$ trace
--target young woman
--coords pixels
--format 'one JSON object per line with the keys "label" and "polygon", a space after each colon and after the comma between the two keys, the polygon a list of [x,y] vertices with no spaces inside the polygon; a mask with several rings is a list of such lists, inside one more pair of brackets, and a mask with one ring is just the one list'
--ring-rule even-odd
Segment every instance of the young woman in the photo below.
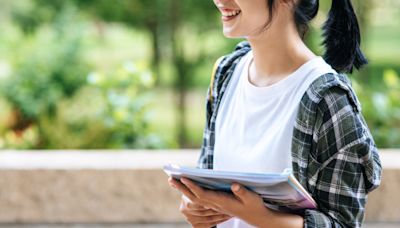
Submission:
{"label": "young woman", "polygon": [[342,74],[359,68],[368,63],[360,49],[360,36],[358,23],[350,0],[332,0],[332,7],[323,28],[326,52],[323,57],[317,56],[304,44],[303,39],[309,23],[318,13],[319,0],[213,0],[222,14],[224,36],[231,38],[245,38],[231,54],[225,56],[218,62],[214,80],[209,89],[207,100],[207,117],[201,154],[198,164],[200,168],[247,172],[281,172],[286,168],[291,168],[295,176],[314,198],[318,205],[318,209],[307,209],[297,214],[276,212],[265,207],[260,196],[238,184],[232,186],[232,194],[203,189],[184,177],[179,181],[169,179],[170,185],[183,193],[180,210],[193,227],[280,227],[360,227],[363,220],[367,194],[380,184],[381,166],[376,146],[361,112],[361,107],[346,75]]}

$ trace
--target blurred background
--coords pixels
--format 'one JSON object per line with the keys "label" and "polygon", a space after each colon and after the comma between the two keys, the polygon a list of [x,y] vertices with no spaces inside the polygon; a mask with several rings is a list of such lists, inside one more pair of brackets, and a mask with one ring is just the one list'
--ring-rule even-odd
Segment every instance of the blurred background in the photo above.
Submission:
{"label": "blurred background", "polygon": [[[240,40],[225,38],[222,34],[219,13],[211,0],[62,0],[0,0],[0,149],[116,149],[139,148],[157,149],[172,148],[200,148],[205,117],[205,98],[213,63],[219,56],[229,53]],[[367,68],[349,75],[361,101],[364,115],[379,148],[400,148],[400,0],[359,0],[354,2],[362,29],[362,47],[371,62]],[[321,1],[322,7],[307,38],[307,43],[317,54],[322,54],[320,28],[325,20],[330,1]]]}
{"label": "blurred background", "polygon": [[[194,166],[199,153],[205,120],[205,101],[213,64],[220,56],[230,53],[241,39],[226,39],[222,33],[220,14],[211,0],[0,0],[0,227],[188,227],[178,210],[180,195],[169,187],[161,167],[169,162]],[[362,37],[362,48],[371,63],[366,68],[349,75],[361,103],[363,114],[380,150],[384,168],[384,177],[381,187],[371,195],[367,209],[367,227],[400,227],[400,197],[398,193],[400,174],[400,0],[352,0],[360,22]],[[324,51],[321,45],[321,29],[332,1],[320,1],[321,8],[305,41],[317,54],[322,55]],[[75,226],[69,224],[84,224]]]}

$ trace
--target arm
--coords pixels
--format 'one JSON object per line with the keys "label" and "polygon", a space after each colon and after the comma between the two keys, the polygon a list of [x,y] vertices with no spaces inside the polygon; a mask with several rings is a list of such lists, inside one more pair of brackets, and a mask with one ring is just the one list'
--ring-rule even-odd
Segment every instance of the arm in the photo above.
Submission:
{"label": "arm", "polygon": [[304,227],[360,227],[364,217],[367,194],[379,185],[381,173],[381,167],[377,149],[367,126],[361,114],[354,109],[347,96],[347,92],[339,88],[335,87],[327,92],[323,99],[320,103],[317,118],[322,118],[321,125],[314,138],[316,138],[315,148],[309,158],[315,161],[308,166],[309,176],[308,184],[314,188],[313,196],[318,205],[318,210],[306,210],[304,216]]}
{"label": "arm", "polygon": [[260,224],[256,227],[265,228],[302,228],[304,223],[304,218],[299,215],[287,213],[283,213],[275,211],[269,210],[269,214],[262,218],[258,218],[261,220],[255,224]]}

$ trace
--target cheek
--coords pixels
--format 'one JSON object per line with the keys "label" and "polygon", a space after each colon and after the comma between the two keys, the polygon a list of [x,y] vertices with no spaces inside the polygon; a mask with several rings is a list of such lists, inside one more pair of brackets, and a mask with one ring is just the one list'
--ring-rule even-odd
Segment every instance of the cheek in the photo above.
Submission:
{"label": "cheek", "polygon": [[266,0],[237,0],[237,2],[242,11],[242,19],[241,23],[245,24],[248,29],[255,29],[260,28],[267,22],[269,13],[268,14],[268,10]]}
{"label": "cheek", "polygon": [[[250,36],[256,32],[264,26],[268,19],[268,10],[266,0],[230,0],[235,2],[236,8],[241,9],[241,14],[237,21],[227,22],[229,23],[224,23],[224,32],[225,36],[232,38],[239,38],[237,37],[244,38]],[[219,1],[215,0],[213,1]]]}

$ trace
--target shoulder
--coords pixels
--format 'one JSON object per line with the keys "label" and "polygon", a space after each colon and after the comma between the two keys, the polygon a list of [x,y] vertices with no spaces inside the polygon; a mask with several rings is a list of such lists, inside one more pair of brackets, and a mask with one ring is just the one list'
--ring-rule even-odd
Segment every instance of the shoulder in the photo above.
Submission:
{"label": "shoulder", "polygon": [[[336,155],[338,151],[350,151],[354,153],[354,157],[365,156],[370,152],[376,150],[373,138],[361,112],[361,105],[355,93],[347,76],[343,74],[327,74],[314,81],[303,98],[299,111],[298,122],[303,124],[311,135],[314,143],[316,143],[316,148],[319,152],[316,155],[318,162],[327,161]],[[310,121],[309,125],[305,125],[306,121]]]}
{"label": "shoulder", "polygon": [[[341,104],[340,106],[344,106],[348,105],[357,113],[361,113],[361,105],[353,88],[350,79],[344,74],[333,73],[329,73],[321,76],[316,79],[309,87],[304,94],[301,101],[301,106],[304,106],[308,108],[316,107],[322,111],[326,110],[327,106],[332,106],[333,103]],[[340,108],[338,105],[337,108]]]}
{"label": "shoulder", "polygon": [[239,59],[248,53],[251,49],[250,45],[249,45],[248,41],[242,41],[235,46],[234,50],[230,53],[219,58],[217,70],[216,75],[216,77],[235,67]]}
{"label": "shoulder", "polygon": [[310,137],[309,143],[318,141],[321,126],[327,126],[327,123],[332,123],[336,120],[344,120],[353,119],[351,120],[363,119],[361,112],[361,105],[351,85],[351,81],[343,74],[333,73],[329,73],[320,76],[311,84],[302,97],[300,102],[298,112],[296,117],[294,129],[295,133],[294,137],[301,138]]}
{"label": "shoulder", "polygon": [[224,84],[226,87],[226,83],[224,83],[233,73],[235,69],[241,58],[247,54],[251,49],[250,45],[247,41],[243,41],[238,43],[232,52],[219,58],[215,64],[213,71],[213,76],[211,80],[210,87],[210,97],[214,99],[210,99],[216,102],[220,96],[219,95],[222,90],[223,92]]}

